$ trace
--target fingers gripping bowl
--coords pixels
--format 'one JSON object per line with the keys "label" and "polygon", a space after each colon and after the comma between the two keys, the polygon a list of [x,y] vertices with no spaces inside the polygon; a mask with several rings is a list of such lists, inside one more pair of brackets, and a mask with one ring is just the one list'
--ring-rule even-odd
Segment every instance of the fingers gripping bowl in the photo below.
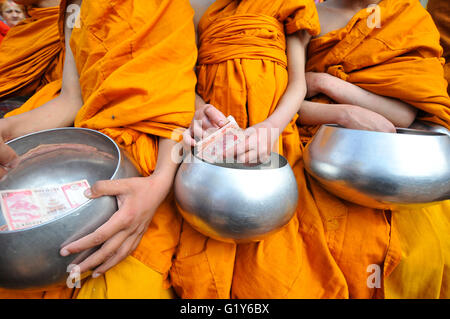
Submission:
{"label": "fingers gripping bowl", "polygon": [[275,232],[287,224],[295,213],[298,199],[298,193],[296,179],[289,164],[285,158],[273,152],[269,164],[250,167],[239,164],[210,164],[196,157],[188,156],[181,165],[177,173],[174,188],[177,205],[181,214],[196,230],[205,235],[221,241],[238,243],[258,241]]}
{"label": "fingers gripping bowl", "polygon": [[[118,179],[139,176],[137,169],[111,138],[94,130],[79,128],[60,128],[33,133],[13,140],[7,143],[21,158],[19,165],[9,172],[6,178],[0,182],[0,190],[23,189],[62,184],[86,178],[91,186],[97,181]],[[88,201],[80,207],[73,209],[53,220],[25,229],[0,232],[0,287],[12,289],[39,288],[67,282],[69,265],[78,263],[91,254],[95,249],[63,257],[58,253],[63,246],[92,232],[108,220],[117,210],[117,202],[115,197],[106,196]]]}
{"label": "fingers gripping bowl", "polygon": [[363,206],[381,209],[418,208],[432,205],[439,201],[450,199],[450,137],[444,133],[409,129],[397,129],[397,134],[365,131],[342,128],[335,125],[323,125],[306,148],[304,155],[305,168],[324,188],[339,197]]}

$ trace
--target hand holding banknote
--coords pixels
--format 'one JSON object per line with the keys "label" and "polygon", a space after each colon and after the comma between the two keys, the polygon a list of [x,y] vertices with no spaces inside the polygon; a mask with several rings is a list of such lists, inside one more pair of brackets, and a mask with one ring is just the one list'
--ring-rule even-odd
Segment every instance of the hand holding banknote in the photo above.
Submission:
{"label": "hand holding banknote", "polygon": [[201,140],[213,131],[218,129],[225,125],[227,121],[225,115],[212,105],[210,104],[203,104],[197,107],[194,117],[189,128],[184,132],[183,137],[183,144],[186,150],[190,150],[190,148],[196,146],[196,140]]}
{"label": "hand holding banknote", "polygon": [[252,164],[256,164],[265,163],[270,160],[271,153],[280,134],[280,130],[268,120],[256,124],[246,129],[243,133],[245,137],[243,141],[236,145],[235,150],[231,149],[228,152],[226,156],[228,157],[235,156],[237,163]]}

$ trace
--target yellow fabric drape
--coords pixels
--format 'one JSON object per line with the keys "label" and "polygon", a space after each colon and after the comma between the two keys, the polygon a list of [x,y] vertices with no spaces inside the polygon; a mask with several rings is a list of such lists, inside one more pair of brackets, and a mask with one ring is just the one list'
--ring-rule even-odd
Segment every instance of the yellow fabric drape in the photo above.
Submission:
{"label": "yellow fabric drape", "polygon": [[28,11],[30,17],[26,19],[10,30],[1,45],[0,56],[0,99],[17,96],[34,94],[38,90],[47,84],[62,78],[62,74],[64,55],[64,43],[61,39],[61,35],[58,27],[59,11],[59,7],[52,7],[48,8],[33,8]]}
{"label": "yellow fabric drape", "polygon": [[[432,121],[450,127],[450,100],[446,91],[446,82],[443,76],[443,67],[442,50],[439,44],[439,34],[431,18],[418,1],[412,0],[383,0],[379,4],[381,11],[381,28],[369,28],[366,21],[371,13],[363,10],[356,14],[344,28],[333,31],[311,41],[308,52],[307,71],[326,72],[377,94],[397,98],[420,109],[419,118]],[[386,253],[384,276],[384,296],[388,298],[432,298],[448,296],[448,270],[450,251],[446,245],[449,229],[450,200],[422,210],[404,210],[392,212],[390,236],[391,244]],[[319,127],[301,127],[301,138],[306,144]],[[327,103],[333,102],[322,96],[314,100]],[[353,248],[349,247],[344,248],[343,256]],[[347,236],[353,236],[351,229],[347,227]],[[363,221],[360,227],[367,227],[368,222]],[[354,276],[354,271],[350,271],[347,276]],[[359,216],[364,217],[362,208]],[[367,232],[371,237],[375,233]]]}
{"label": "yellow fabric drape", "polygon": [[[158,137],[178,139],[178,128],[188,127],[194,113],[195,87],[196,80],[194,70],[197,54],[193,22],[193,11],[188,2],[182,0],[142,1],[101,1],[83,1],[81,9],[81,27],[73,30],[70,42],[77,66],[84,103],[75,120],[75,126],[96,129],[110,136],[133,157],[139,165],[142,174],[150,175],[156,167]],[[105,297],[124,298],[146,298],[152,296],[169,297],[167,276],[179,237],[180,219],[171,194],[157,210],[149,227],[140,244],[133,254],[104,275],[96,279],[88,278],[83,281],[81,289],[73,295],[68,288],[52,287],[44,296],[50,298],[77,296],[83,298],[101,298]],[[11,295],[22,296],[20,292],[0,290],[0,297]],[[40,298],[44,292],[34,292],[33,298]],[[63,0],[60,9],[65,10],[67,3]],[[48,87],[48,94],[52,93],[52,88]],[[27,111],[26,105],[19,110]]]}
{"label": "yellow fabric drape", "polygon": [[[443,48],[444,52],[443,56],[447,62],[444,67],[445,73],[445,77],[448,83],[450,83],[450,18],[449,14],[450,10],[450,1],[433,0],[429,0],[427,5],[427,9],[431,15],[440,33],[441,37],[441,44]],[[450,84],[447,88],[447,91],[450,95]]]}

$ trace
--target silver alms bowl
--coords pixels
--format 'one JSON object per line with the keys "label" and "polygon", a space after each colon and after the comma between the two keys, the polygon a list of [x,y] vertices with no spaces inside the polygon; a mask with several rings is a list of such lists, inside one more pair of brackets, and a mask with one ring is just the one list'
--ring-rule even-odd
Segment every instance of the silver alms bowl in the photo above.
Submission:
{"label": "silver alms bowl", "polygon": [[174,186],[176,202],[182,216],[197,230],[205,235],[221,241],[240,243],[260,240],[268,235],[277,231],[290,221],[296,210],[298,198],[298,193],[296,179],[289,164],[285,158],[272,152],[271,162],[267,164],[251,167],[240,164],[228,164],[214,165],[203,161],[195,157],[188,156],[181,165],[177,173]]}
{"label": "silver alms bowl", "polygon": [[305,150],[304,157],[305,168],[325,189],[339,197],[354,203],[368,207],[382,209],[418,208],[433,204],[439,201],[450,199],[450,137],[444,133],[406,129],[397,129],[397,133],[385,133],[348,129],[332,125],[323,125],[319,130]]}
{"label": "silver alms bowl", "polygon": [[[25,189],[66,183],[86,179],[92,187],[96,181],[140,176],[132,162],[126,158],[114,141],[100,132],[79,128],[61,128],[34,133],[7,142],[20,156],[41,145],[50,145],[50,147],[25,157],[16,168],[10,171],[5,179],[0,182],[0,190]],[[54,220],[27,229],[11,231],[0,231],[0,287],[12,289],[40,288],[55,284],[65,283],[68,277],[69,265],[78,263],[92,253],[95,249],[64,257],[60,256],[59,251],[63,246],[92,232],[108,220],[117,210],[117,203],[115,197],[106,196],[94,200],[90,200],[83,205],[70,211]]]}

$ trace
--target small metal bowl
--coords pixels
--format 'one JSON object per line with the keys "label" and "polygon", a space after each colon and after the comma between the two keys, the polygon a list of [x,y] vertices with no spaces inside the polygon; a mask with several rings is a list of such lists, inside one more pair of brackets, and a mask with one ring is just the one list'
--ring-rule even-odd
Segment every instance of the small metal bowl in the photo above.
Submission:
{"label": "small metal bowl", "polygon": [[[20,156],[25,157],[17,167],[9,172],[6,178],[0,182],[0,190],[23,189],[62,184],[79,180],[87,179],[91,187],[97,181],[139,176],[137,169],[111,138],[94,130],[79,128],[60,128],[33,133],[13,140],[7,143]],[[91,200],[55,219],[26,229],[0,232],[0,287],[12,289],[41,288],[66,282],[68,276],[69,265],[78,263],[94,252],[97,248],[64,257],[60,256],[59,251],[63,246],[92,232],[107,221],[117,210],[116,197],[105,196],[97,199]],[[58,147],[42,152],[38,152],[32,156],[23,155],[41,145],[53,145]]]}
{"label": "small metal bowl", "polygon": [[176,202],[181,214],[196,230],[205,235],[218,240],[228,242],[241,243],[262,240],[267,236],[277,231],[289,222],[296,210],[298,198],[298,193],[296,179],[289,164],[285,158],[278,154],[272,153],[271,160],[268,164],[251,167],[240,164],[210,164],[196,157],[188,156],[181,165],[176,175],[174,187]]}
{"label": "small metal bowl", "polygon": [[397,133],[385,133],[350,129],[339,127],[335,125],[323,125],[307,146],[304,155],[305,169],[328,191],[343,199],[363,206],[380,209],[421,208],[450,198],[450,137],[443,133],[408,129],[397,129]]}

